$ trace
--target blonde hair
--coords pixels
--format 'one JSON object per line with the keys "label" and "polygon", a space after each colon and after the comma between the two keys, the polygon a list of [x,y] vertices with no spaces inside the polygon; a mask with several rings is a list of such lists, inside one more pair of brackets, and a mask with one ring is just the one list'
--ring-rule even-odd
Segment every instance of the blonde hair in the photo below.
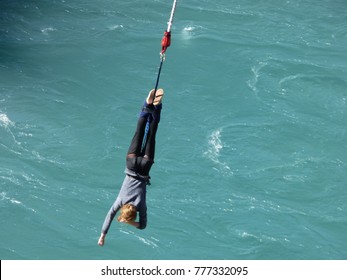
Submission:
{"label": "blonde hair", "polygon": [[122,206],[120,210],[120,214],[117,220],[120,222],[121,221],[127,222],[134,221],[136,221],[135,220],[137,216],[137,209],[134,205],[130,204],[126,204]]}

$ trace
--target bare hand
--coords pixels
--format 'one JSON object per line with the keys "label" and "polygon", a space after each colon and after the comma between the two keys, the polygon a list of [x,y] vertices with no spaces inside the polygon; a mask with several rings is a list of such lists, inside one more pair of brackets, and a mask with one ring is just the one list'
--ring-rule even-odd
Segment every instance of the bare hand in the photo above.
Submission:
{"label": "bare hand", "polygon": [[105,237],[106,235],[102,233],[99,238],[98,243],[99,246],[103,246],[105,241]]}

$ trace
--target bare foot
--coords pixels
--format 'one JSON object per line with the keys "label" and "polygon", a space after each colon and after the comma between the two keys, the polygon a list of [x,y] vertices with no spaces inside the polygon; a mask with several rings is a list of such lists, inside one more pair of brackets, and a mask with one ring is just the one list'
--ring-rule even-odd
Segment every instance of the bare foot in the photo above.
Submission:
{"label": "bare foot", "polygon": [[148,105],[152,104],[156,106],[160,104],[164,94],[164,90],[162,89],[157,89],[156,93],[154,89],[152,89],[149,93],[147,99],[146,98],[146,102]]}
{"label": "bare foot", "polygon": [[164,90],[162,89],[158,89],[156,92],[155,98],[153,102],[153,105],[156,106],[160,105],[164,94]]}

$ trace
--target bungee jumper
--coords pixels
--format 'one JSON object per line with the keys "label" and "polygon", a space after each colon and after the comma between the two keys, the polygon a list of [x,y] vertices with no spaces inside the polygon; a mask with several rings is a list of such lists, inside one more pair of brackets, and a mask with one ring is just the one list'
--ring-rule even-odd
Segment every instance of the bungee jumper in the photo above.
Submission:
{"label": "bungee jumper", "polygon": [[[155,153],[156,135],[161,116],[162,106],[162,101],[164,94],[164,90],[158,88],[162,66],[165,59],[165,53],[171,42],[171,27],[176,6],[177,0],[174,1],[167,29],[164,33],[161,43],[162,47],[160,54],[160,64],[155,86],[148,94],[138,118],[136,130],[129,147],[126,158],[125,177],[117,197],[107,214],[103,223],[100,236],[98,242],[99,247],[104,245],[106,236],[113,220],[119,210],[121,215],[116,219],[120,222],[125,223],[140,229],[145,229],[147,225],[147,216],[146,189],[150,182],[149,172],[154,162]],[[137,212],[139,217],[137,221]]]}

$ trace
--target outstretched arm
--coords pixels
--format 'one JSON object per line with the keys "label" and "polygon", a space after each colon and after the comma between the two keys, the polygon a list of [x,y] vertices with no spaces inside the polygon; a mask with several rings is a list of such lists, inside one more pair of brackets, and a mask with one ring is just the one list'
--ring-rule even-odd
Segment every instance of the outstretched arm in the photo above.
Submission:
{"label": "outstretched arm", "polygon": [[99,238],[98,243],[99,246],[103,246],[105,241],[106,235],[116,214],[120,208],[120,200],[117,198],[113,205],[111,207],[108,213],[105,218],[102,228],[101,234]]}
{"label": "outstretched arm", "polygon": [[114,218],[116,214],[120,208],[120,200],[117,198],[113,205],[111,207],[108,213],[105,218],[102,228],[102,232],[106,234],[107,234],[108,231]]}

